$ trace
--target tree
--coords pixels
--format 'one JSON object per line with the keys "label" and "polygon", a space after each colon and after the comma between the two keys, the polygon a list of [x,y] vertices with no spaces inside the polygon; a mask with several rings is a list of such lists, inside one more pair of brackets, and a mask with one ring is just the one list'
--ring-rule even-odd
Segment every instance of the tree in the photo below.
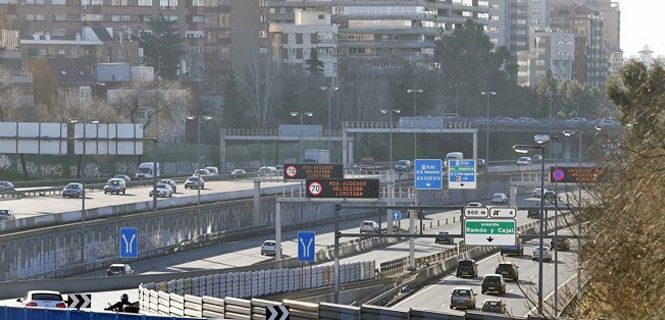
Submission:
{"label": "tree", "polygon": [[306,60],[307,65],[306,70],[313,74],[315,74],[323,72],[324,68],[324,64],[318,57],[318,52],[317,48],[312,48],[310,51],[310,58]]}
{"label": "tree", "polygon": [[148,24],[151,32],[141,32],[140,43],[144,50],[144,54],[147,64],[154,67],[158,76],[165,79],[175,79],[177,75],[177,71],[180,58],[184,52],[182,45],[183,39],[178,33],[175,27],[176,22],[169,19],[165,16],[162,15],[152,18]]}
{"label": "tree", "polygon": [[182,86],[179,82],[166,80],[158,80],[148,82],[136,81],[127,86],[117,90],[110,91],[108,99],[110,104],[115,107],[120,115],[132,123],[143,123],[145,131],[154,137],[158,137],[159,142],[170,142],[182,136],[184,132],[183,123],[189,107],[192,103],[192,96],[190,90]]}
{"label": "tree", "polygon": [[584,272],[589,279],[588,289],[578,307],[577,319],[661,319],[665,313],[662,290],[665,285],[665,279],[662,275],[665,264],[665,239],[662,234],[665,224],[662,218],[662,207],[665,182],[665,72],[659,63],[649,68],[640,62],[632,61],[620,70],[617,78],[611,80],[608,89],[611,100],[617,105],[620,119],[625,126],[620,137],[607,136],[604,129],[599,138],[612,141],[614,145],[621,145],[617,158],[603,158],[596,160],[607,166],[606,172],[612,173],[603,184],[589,191],[593,201],[584,212],[590,222],[580,255]]}
{"label": "tree", "polygon": [[259,55],[257,50],[250,50],[251,56],[242,73],[236,78],[238,91],[248,107],[251,115],[258,128],[265,128],[273,116],[273,110],[276,104],[279,96],[280,88],[278,67],[274,64],[270,58],[270,54],[266,55]]}
{"label": "tree", "polygon": [[76,98],[65,98],[60,100],[59,105],[54,108],[50,108],[43,104],[37,105],[36,108],[38,120],[44,122],[56,122],[67,123],[71,118],[94,119],[98,120],[102,123],[117,122],[118,117],[118,113],[103,100],[99,99],[83,100]]}
{"label": "tree", "polygon": [[18,99],[20,95],[18,90],[11,82],[11,72],[3,68],[0,68],[0,121],[10,121],[21,120],[22,116],[20,108],[18,106]]}

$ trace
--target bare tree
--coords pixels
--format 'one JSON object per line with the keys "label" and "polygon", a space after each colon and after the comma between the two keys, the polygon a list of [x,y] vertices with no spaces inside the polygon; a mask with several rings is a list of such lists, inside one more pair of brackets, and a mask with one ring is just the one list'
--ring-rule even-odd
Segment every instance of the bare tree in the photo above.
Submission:
{"label": "bare tree", "polygon": [[69,98],[60,100],[59,105],[54,108],[49,108],[44,104],[36,106],[37,115],[37,119],[43,122],[66,122],[73,118],[97,119],[101,122],[117,122],[118,116],[117,112],[104,101],[100,99],[82,100],[75,98]]}
{"label": "bare tree", "polygon": [[266,55],[260,55],[257,50],[250,50],[251,56],[243,72],[237,77],[238,89],[241,95],[248,104],[251,111],[251,115],[256,121],[258,128],[265,128],[273,116],[273,110],[277,102],[280,91],[280,87],[278,79],[279,69],[277,65],[270,58],[270,54]]}
{"label": "bare tree", "polygon": [[11,75],[10,71],[0,67],[0,121],[21,120],[21,111],[18,105],[18,99],[20,95],[18,90],[15,86],[11,84]]}
{"label": "bare tree", "polygon": [[356,72],[349,75],[346,80],[347,84],[342,95],[340,95],[340,107],[334,110],[333,119],[336,123],[343,121],[354,120],[361,121],[365,120],[376,119],[380,114],[378,110],[383,107],[385,108],[388,100],[387,94],[388,90],[388,83],[385,78],[375,72]]}
{"label": "bare tree", "polygon": [[108,100],[110,105],[114,106],[121,117],[133,123],[142,123],[146,131],[155,138],[159,131],[159,141],[166,142],[173,141],[182,135],[184,131],[184,120],[192,100],[191,90],[183,87],[179,82],[162,80],[147,82],[134,82],[130,85],[117,90],[110,90]]}

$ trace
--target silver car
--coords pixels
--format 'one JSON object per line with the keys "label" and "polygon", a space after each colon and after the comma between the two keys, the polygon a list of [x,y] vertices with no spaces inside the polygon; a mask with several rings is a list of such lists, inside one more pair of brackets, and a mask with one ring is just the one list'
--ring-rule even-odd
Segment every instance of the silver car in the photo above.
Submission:
{"label": "silver car", "polygon": [[14,184],[8,181],[0,181],[0,193],[5,192],[9,192],[14,191]]}
{"label": "silver car", "polygon": [[543,261],[550,262],[552,261],[552,253],[550,248],[546,247],[537,247],[533,249],[532,256],[532,260],[537,261],[540,259],[540,255],[542,252]]}
{"label": "silver car", "polygon": [[0,209],[0,220],[11,220],[15,218],[14,212],[12,210],[6,209]]}
{"label": "silver car", "polygon": [[455,288],[452,293],[451,298],[450,309],[476,309],[476,298],[477,294],[469,287],[464,287],[462,288]]}
{"label": "silver car", "polygon": [[204,189],[205,185],[205,182],[201,176],[191,176],[186,180],[184,185],[185,189]]}
{"label": "silver car", "polygon": [[[156,186],[156,196],[159,197],[172,197],[173,195],[173,191],[169,185],[164,183],[158,183]],[[149,193],[149,197],[153,197],[153,189],[150,189]]]}
{"label": "silver car", "polygon": [[264,241],[261,247],[261,255],[274,256],[276,255],[276,241],[274,240],[268,240]]}
{"label": "silver car", "polygon": [[492,205],[493,204],[504,204],[508,203],[508,197],[503,193],[494,193],[491,198]]}

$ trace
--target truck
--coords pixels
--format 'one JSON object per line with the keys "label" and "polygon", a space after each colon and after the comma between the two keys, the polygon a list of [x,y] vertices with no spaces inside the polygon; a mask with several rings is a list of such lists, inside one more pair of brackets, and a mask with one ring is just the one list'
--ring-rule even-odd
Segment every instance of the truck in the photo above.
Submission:
{"label": "truck", "polygon": [[306,149],[305,152],[305,156],[303,161],[306,163],[311,163],[326,164],[330,163],[330,151],[326,149]]}
{"label": "truck", "polygon": [[144,162],[139,164],[138,169],[135,175],[135,179],[140,180],[153,179],[153,175],[156,171],[156,175],[155,178],[158,178],[160,175],[160,167],[159,163],[156,163],[156,167],[154,162]]}

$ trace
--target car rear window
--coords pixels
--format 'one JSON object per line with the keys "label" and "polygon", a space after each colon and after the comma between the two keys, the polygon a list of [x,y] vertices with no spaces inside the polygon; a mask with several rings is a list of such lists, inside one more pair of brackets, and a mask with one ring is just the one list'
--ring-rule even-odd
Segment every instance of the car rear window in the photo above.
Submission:
{"label": "car rear window", "polygon": [[458,267],[467,268],[472,268],[473,266],[473,262],[468,260],[463,260],[458,263]]}
{"label": "car rear window", "polygon": [[110,269],[109,270],[114,272],[123,271],[124,269],[124,267],[122,266],[112,266],[108,268]]}
{"label": "car rear window", "polygon": [[263,243],[265,244],[263,245],[272,246],[276,245],[277,244],[273,241],[267,241]]}
{"label": "car rear window", "polygon": [[501,282],[501,278],[496,276],[487,276],[489,277],[485,277],[484,281],[486,282],[493,283],[499,283]]}
{"label": "car rear window", "polygon": [[455,290],[453,293],[453,295],[470,296],[471,294],[472,293],[468,290]]}
{"label": "car rear window", "polygon": [[32,300],[49,301],[61,301],[63,300],[61,295],[55,294],[42,293],[38,293],[36,294],[32,294]]}
{"label": "car rear window", "polygon": [[513,269],[513,267],[512,265],[504,264],[500,264],[497,268],[497,270],[502,271],[509,271]]}

